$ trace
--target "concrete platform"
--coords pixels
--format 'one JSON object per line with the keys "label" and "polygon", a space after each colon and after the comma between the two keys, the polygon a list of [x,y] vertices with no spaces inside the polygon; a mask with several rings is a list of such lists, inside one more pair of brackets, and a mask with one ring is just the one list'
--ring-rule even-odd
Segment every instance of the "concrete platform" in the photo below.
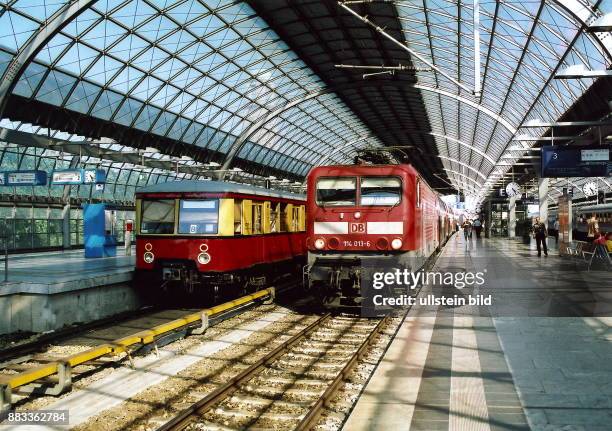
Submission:
{"label": "concrete platform", "polygon": [[9,256],[8,281],[5,282],[4,264],[0,270],[0,335],[20,331],[42,332],[56,329],[75,322],[84,322],[102,318],[113,314],[138,308],[140,304],[129,283],[132,279],[135,262],[134,252],[131,257],[123,255],[124,250],[118,250],[119,256],[93,259],[84,258],[82,249],[73,251],[16,255]]}
{"label": "concrete platform", "polygon": [[[538,258],[534,246],[525,246],[516,241],[504,239],[484,239],[465,243],[461,235],[450,240],[433,271],[486,271],[485,284],[471,293],[493,295],[493,306],[414,306],[365,389],[345,426],[345,430],[531,430],[600,431],[612,429],[612,284],[612,272],[604,269],[587,271],[585,266],[559,257],[553,248],[547,257]],[[433,294],[449,296],[467,292],[433,285],[425,287],[418,296]]]}

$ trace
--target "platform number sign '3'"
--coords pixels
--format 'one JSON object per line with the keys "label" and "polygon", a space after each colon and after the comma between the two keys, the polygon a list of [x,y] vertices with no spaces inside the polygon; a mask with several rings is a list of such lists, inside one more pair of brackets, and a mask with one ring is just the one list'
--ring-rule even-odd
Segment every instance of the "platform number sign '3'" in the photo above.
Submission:
{"label": "platform number sign '3'", "polygon": [[350,223],[349,227],[350,231],[350,233],[365,233],[365,223]]}

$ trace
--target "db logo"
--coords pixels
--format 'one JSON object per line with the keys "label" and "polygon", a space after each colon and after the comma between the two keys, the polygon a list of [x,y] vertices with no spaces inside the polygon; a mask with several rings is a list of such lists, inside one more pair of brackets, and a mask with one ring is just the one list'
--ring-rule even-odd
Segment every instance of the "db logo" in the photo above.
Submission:
{"label": "db logo", "polygon": [[349,226],[349,233],[365,233],[366,229],[365,228],[365,223],[350,223]]}

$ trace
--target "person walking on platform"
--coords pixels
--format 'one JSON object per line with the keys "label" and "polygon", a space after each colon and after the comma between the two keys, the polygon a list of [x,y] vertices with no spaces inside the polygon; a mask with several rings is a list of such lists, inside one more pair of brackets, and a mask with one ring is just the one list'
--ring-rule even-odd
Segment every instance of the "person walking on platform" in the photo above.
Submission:
{"label": "person walking on platform", "polygon": [[471,226],[470,222],[466,219],[462,225],[462,227],[464,235],[464,239],[467,241],[469,236],[470,238],[471,236]]}
{"label": "person walking on platform", "polygon": [[559,226],[560,228],[559,220],[557,219],[555,219],[553,226],[553,233],[555,237],[555,241],[556,245],[558,243],[559,235]]}
{"label": "person walking on platform", "polygon": [[588,228],[587,237],[587,241],[589,242],[593,242],[599,232],[599,227],[597,218],[595,213],[593,213],[591,219],[590,217],[587,221]]}
{"label": "person walking on platform", "polygon": [[473,227],[476,233],[476,238],[479,239],[480,239],[480,237],[482,229],[482,223],[480,219],[478,218],[474,220]]}
{"label": "person walking on platform", "polygon": [[536,240],[537,249],[539,258],[543,249],[545,256],[548,256],[547,249],[547,245],[546,241],[547,233],[546,225],[540,221],[539,217],[536,217],[535,222],[533,226],[533,233]]}

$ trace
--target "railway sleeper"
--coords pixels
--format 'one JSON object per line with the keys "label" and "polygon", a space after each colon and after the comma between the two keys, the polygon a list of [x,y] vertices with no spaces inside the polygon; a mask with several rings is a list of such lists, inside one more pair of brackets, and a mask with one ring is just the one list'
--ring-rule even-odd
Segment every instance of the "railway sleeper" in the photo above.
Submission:
{"label": "railway sleeper", "polygon": [[278,407],[292,409],[303,409],[308,408],[312,405],[312,401],[289,401],[258,397],[247,394],[235,394],[225,401],[228,406],[237,405],[235,404],[255,406],[256,408],[267,407],[273,404]]}
{"label": "railway sleeper", "polygon": [[332,354],[328,351],[322,352],[314,349],[308,352],[298,351],[293,351],[286,356],[294,360],[300,360],[307,361],[324,357],[335,360],[343,360],[348,359],[352,356],[350,351],[343,351]]}
{"label": "railway sleeper", "polygon": [[306,412],[298,414],[292,413],[269,413],[249,412],[239,409],[231,409],[218,406],[209,412],[209,416],[213,415],[225,417],[233,422],[256,420],[259,421],[263,420],[285,422],[295,422],[300,420],[304,416]]}
{"label": "railway sleeper", "polygon": [[325,391],[322,389],[317,391],[300,388],[293,388],[289,389],[257,386],[248,383],[239,389],[243,392],[260,397],[280,399],[283,400],[301,400],[304,402],[311,402],[317,399]]}
{"label": "railway sleeper", "polygon": [[[280,376],[273,375],[271,376],[258,376],[252,380],[253,382],[260,383],[263,385],[283,385],[287,386],[292,385],[298,382],[298,378],[288,378]],[[300,377],[299,382],[300,385],[311,386],[320,386],[325,384],[327,382],[316,379],[301,379]]]}

